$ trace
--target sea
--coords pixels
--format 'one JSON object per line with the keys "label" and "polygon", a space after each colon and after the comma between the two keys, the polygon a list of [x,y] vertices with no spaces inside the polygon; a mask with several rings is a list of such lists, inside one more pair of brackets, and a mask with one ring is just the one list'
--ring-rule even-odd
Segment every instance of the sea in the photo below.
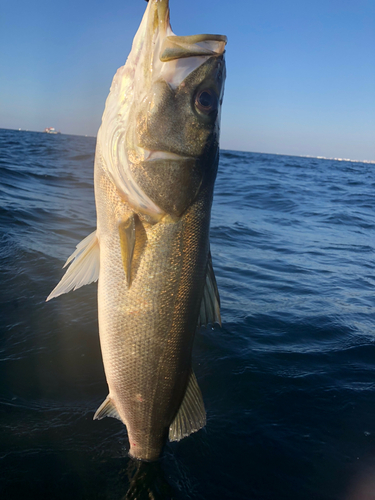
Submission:
{"label": "sea", "polygon": [[95,138],[1,129],[0,134],[0,494],[1,500],[36,499],[89,499],[266,500],[374,500],[375,489],[375,163],[221,150],[211,222],[211,252],[221,298],[222,324],[199,329],[196,334],[193,363],[207,410],[207,427],[180,442],[167,443],[162,459],[154,464],[136,464],[127,457],[128,443],[125,426],[111,418],[93,422],[93,414],[108,394],[99,345],[95,283],[45,303],[46,298],[63,274],[62,266],[77,244],[96,228],[93,180]]}

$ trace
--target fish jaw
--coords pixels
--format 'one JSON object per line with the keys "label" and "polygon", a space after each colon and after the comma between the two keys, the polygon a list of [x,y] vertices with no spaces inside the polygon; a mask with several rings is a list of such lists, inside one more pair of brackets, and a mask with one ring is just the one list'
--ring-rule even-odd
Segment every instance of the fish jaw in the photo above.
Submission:
{"label": "fish jaw", "polygon": [[[118,70],[113,80],[98,135],[98,152],[107,174],[125,199],[137,212],[149,215],[157,221],[166,215],[166,210],[141,187],[134,173],[140,163],[146,160],[147,154],[160,152],[171,153],[202,163],[203,158],[198,159],[194,151],[186,155],[186,138],[179,139],[180,148],[167,143],[160,146],[146,136],[153,134],[148,129],[147,123],[155,114],[155,102],[162,97],[160,91],[165,94],[168,89],[175,92],[182,88],[189,75],[211,59],[223,59],[226,37],[219,35],[198,35],[183,37],[175,36],[170,25],[168,0],[150,0],[133,42],[132,49],[125,65]],[[174,215],[180,216],[186,208],[186,203],[183,208],[176,209]],[[202,146],[197,155],[201,157],[205,142],[204,137],[200,142]],[[218,143],[218,122],[215,126],[215,139]],[[193,179],[193,188],[197,187],[196,179]],[[218,109],[217,123],[220,119],[220,109]],[[225,80],[225,68],[221,73]],[[189,197],[189,203],[197,193]],[[218,96],[221,108],[221,96]]]}
{"label": "fish jaw", "polygon": [[132,44],[132,49],[127,59],[126,64],[118,69],[113,79],[109,95],[107,99],[97,139],[97,158],[120,193],[135,210],[150,215],[157,220],[164,215],[162,210],[150,200],[148,196],[142,191],[134,180],[129,169],[129,163],[124,145],[126,132],[129,126],[129,114],[135,99],[139,98],[139,91],[149,79],[153,71],[154,50],[151,48],[160,46],[160,39],[172,33],[169,21],[169,0],[150,0]]}

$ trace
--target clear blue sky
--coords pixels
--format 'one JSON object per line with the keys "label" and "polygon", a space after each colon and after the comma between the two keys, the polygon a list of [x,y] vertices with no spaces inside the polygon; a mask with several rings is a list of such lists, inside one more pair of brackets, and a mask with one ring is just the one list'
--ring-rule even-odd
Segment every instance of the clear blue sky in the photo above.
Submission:
{"label": "clear blue sky", "polygon": [[[375,160],[375,0],[170,0],[172,28],[176,34],[218,33],[228,35],[227,58],[227,80],[222,123],[221,148],[287,154],[349,158],[361,160]],[[39,130],[51,125],[65,133],[84,135],[96,135],[111,82],[117,68],[124,64],[146,5],[144,0],[112,0],[108,2],[96,0],[3,0],[0,5],[0,128]]]}

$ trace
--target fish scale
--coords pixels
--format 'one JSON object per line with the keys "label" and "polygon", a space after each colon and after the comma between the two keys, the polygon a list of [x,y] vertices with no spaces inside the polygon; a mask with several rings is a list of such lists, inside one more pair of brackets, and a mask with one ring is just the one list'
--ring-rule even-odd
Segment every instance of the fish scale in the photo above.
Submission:
{"label": "fish scale", "polygon": [[118,418],[126,425],[132,457],[142,460],[157,460],[168,438],[177,441],[203,427],[206,422],[203,400],[192,366],[192,347],[197,325],[220,322],[219,297],[210,255],[209,232],[212,199],[219,157],[220,110],[223,97],[225,75],[224,50],[227,38],[219,35],[174,36],[169,23],[168,0],[150,0],[136,36],[126,65],[118,70],[113,81],[98,135],[94,172],[97,219],[97,230],[82,241],[64,265],[71,265],[47,300],[98,279],[98,323],[103,361],[109,393],[93,417],[99,420],[107,416]]}
{"label": "fish scale", "polygon": [[118,195],[112,183],[106,178],[103,170],[99,170],[96,195],[98,218],[98,230],[101,242],[101,257],[98,292],[98,300],[102,305],[99,316],[101,348],[109,389],[109,394],[128,430],[131,454],[149,460],[156,458],[149,450],[160,449],[183,397],[187,378],[191,368],[191,350],[205,281],[208,253],[207,233],[209,225],[210,211],[206,205],[211,203],[212,193],[206,191],[178,222],[146,224],[147,244],[130,289],[126,284],[121,257],[117,218],[126,217],[133,211]]}

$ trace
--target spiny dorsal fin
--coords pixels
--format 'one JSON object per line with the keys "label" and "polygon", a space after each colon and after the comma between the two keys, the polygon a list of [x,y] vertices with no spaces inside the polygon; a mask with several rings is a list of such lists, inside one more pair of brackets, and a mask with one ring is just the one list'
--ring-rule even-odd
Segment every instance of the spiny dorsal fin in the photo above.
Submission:
{"label": "spiny dorsal fin", "polygon": [[206,422],[206,415],[202,395],[194,373],[192,370],[188,383],[184,398],[176,416],[169,429],[169,441],[178,441],[205,426]]}
{"label": "spiny dorsal fin", "polygon": [[95,231],[94,231],[77,245],[76,249],[72,255],[67,260],[63,267],[64,268],[71,263],[71,264],[61,280],[47,298],[46,302],[60,295],[79,288],[84,285],[88,284],[97,280],[99,276],[99,242]]}
{"label": "spiny dorsal fin", "polygon": [[220,299],[215,276],[212,264],[211,254],[209,253],[205,287],[201,304],[200,313],[198,321],[198,326],[207,326],[207,324],[211,324],[218,323],[221,327],[220,304]]}
{"label": "spiny dorsal fin", "polygon": [[109,417],[116,418],[122,421],[122,420],[119,414],[113,401],[110,397],[109,394],[107,397],[97,410],[93,418],[93,420],[99,420],[104,418],[108,416]]}

